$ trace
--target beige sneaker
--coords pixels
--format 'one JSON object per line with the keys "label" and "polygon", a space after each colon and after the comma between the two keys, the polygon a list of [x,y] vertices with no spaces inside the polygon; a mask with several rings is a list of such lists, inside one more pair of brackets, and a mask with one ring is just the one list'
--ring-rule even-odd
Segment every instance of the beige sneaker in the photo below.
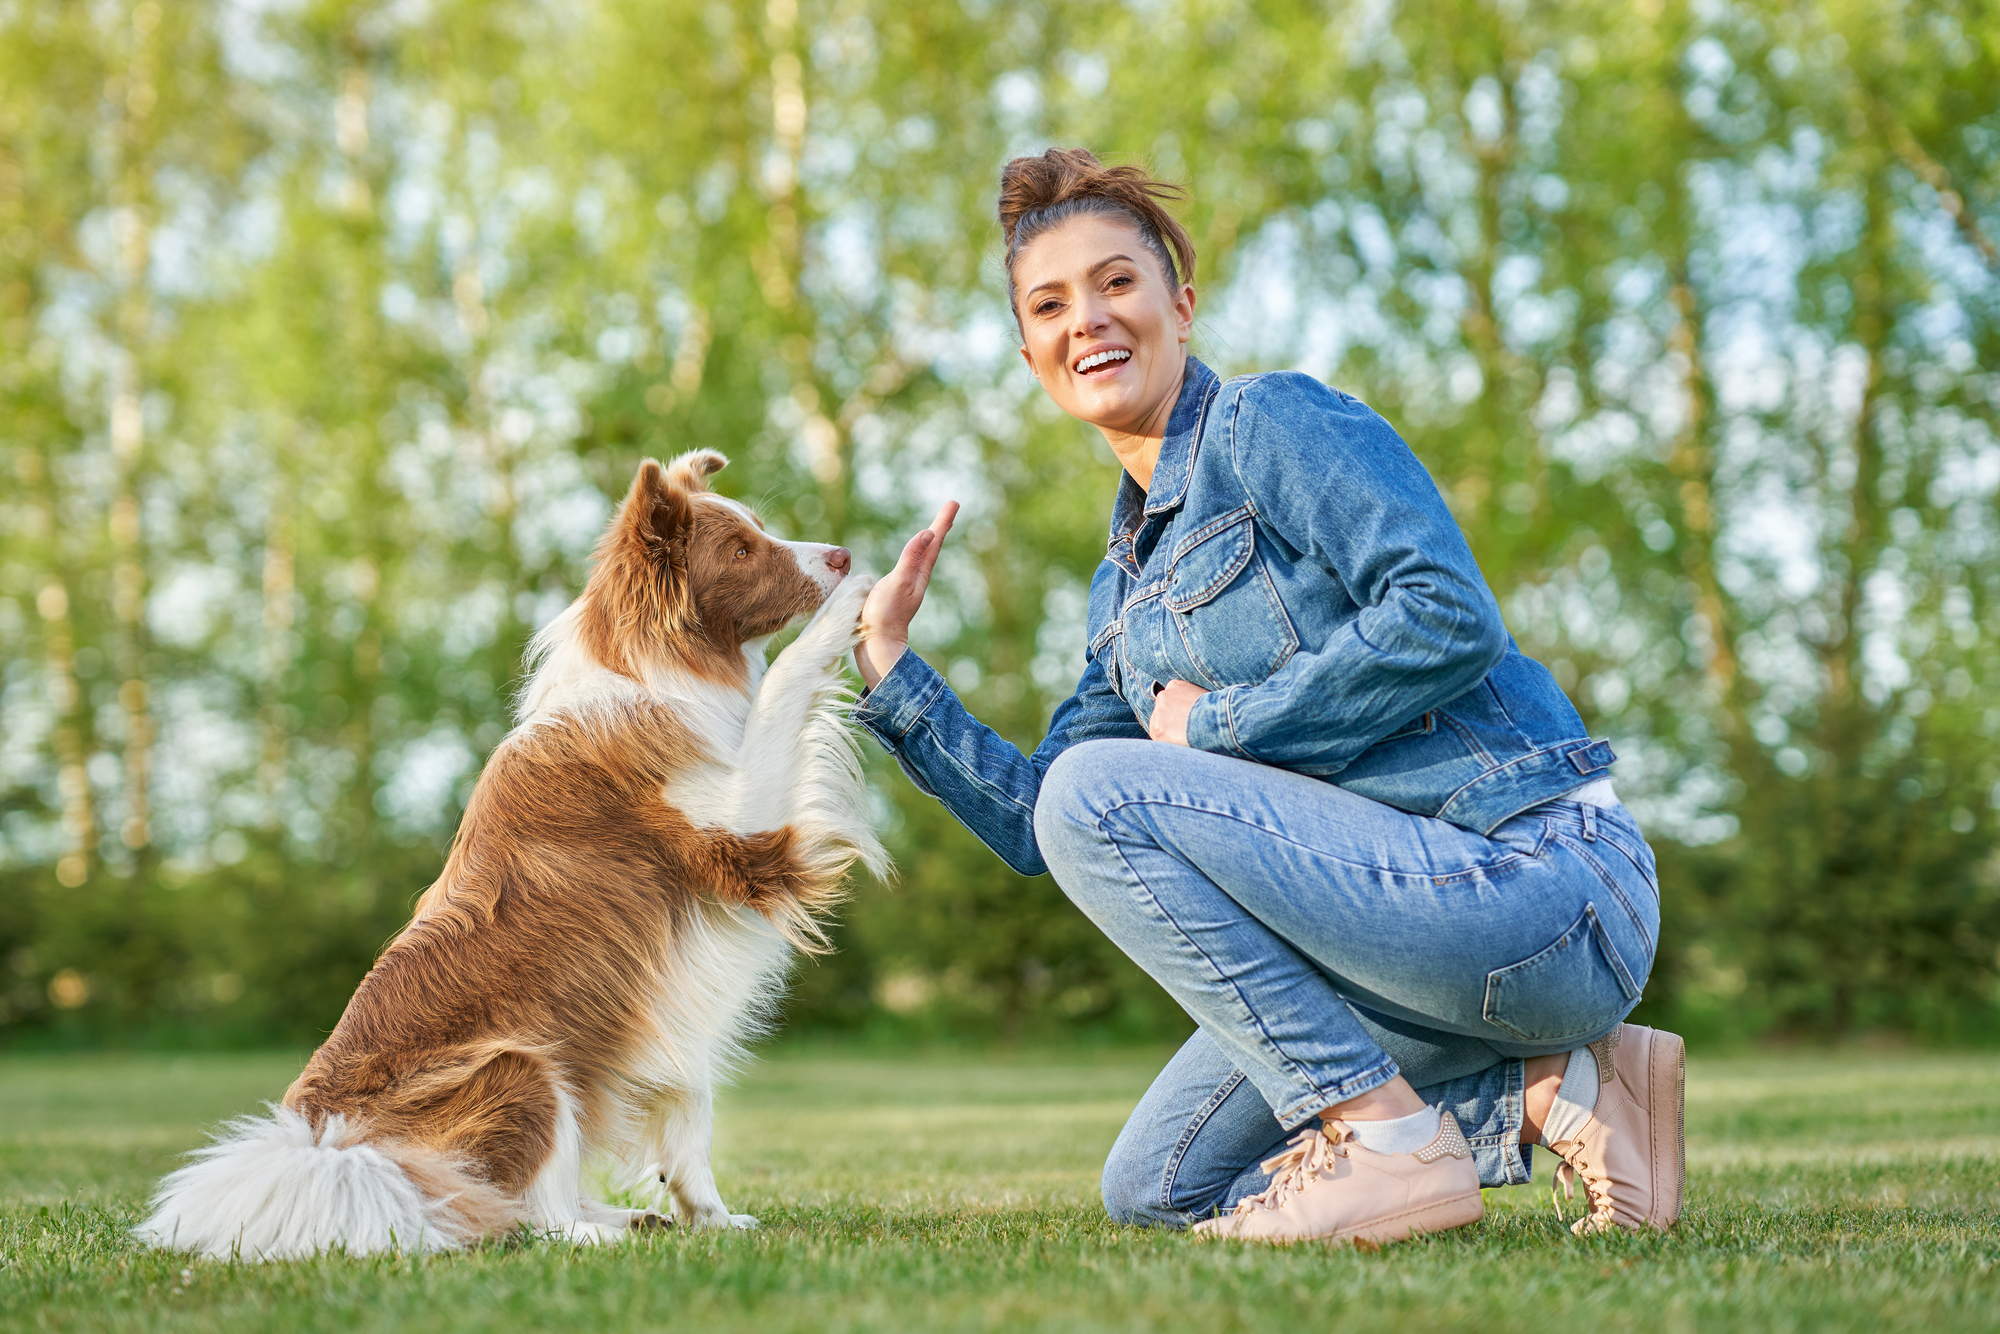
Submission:
{"label": "beige sneaker", "polygon": [[1669,1230],[1678,1219],[1685,1189],[1684,1041],[1677,1035],[1630,1024],[1621,1026],[1612,1042],[1591,1044],[1599,1063],[1601,1083],[1596,1108],[1575,1137],[1548,1145],[1561,1159],[1552,1193],[1560,1217],[1562,1192],[1573,1198],[1577,1179],[1582,1181],[1590,1211],[1570,1229],[1581,1236],[1616,1228]]}
{"label": "beige sneaker", "polygon": [[1357,1144],[1347,1123],[1335,1120],[1297,1134],[1285,1152],[1261,1164],[1274,1177],[1264,1192],[1241,1201],[1232,1213],[1194,1224],[1198,1235],[1282,1243],[1310,1239],[1381,1242],[1458,1227],[1482,1219],[1484,1211],[1478,1175],[1469,1146],[1451,1112],[1444,1111],[1438,1136],[1426,1147],[1407,1154],[1377,1154]]}

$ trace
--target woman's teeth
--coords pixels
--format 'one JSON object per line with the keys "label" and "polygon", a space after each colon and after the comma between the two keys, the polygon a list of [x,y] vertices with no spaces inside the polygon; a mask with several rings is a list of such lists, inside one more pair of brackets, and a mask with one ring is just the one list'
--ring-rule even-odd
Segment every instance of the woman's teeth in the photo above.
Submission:
{"label": "woman's teeth", "polygon": [[1128,350],[1115,349],[1101,352],[1080,359],[1076,364],[1076,370],[1082,374],[1104,364],[1127,360],[1132,355]]}

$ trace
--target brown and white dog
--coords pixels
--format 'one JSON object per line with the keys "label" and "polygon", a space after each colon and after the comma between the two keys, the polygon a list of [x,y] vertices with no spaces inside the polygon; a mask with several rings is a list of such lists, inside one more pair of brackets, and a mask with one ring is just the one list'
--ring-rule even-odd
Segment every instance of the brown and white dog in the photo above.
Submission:
{"label": "brown and white dog", "polygon": [[[611,1240],[664,1217],[583,1198],[587,1163],[696,1226],[755,1226],[726,1208],[709,1169],[713,1091],[777,999],[793,949],[823,947],[819,921],[855,861],[884,871],[843,709],[838,663],[854,642],[869,580],[850,575],[846,549],[773,539],[752,511],[707,489],[722,456],[699,450],[664,466],[646,461],[602,542],[584,594],[534,638],[516,728],[496,748],[474,789],[446,867],[353,996],[339,1024],[269,1116],[241,1118],[163,1182],[138,1238],[153,1245],[221,1257],[282,1258],[340,1246],[350,1253],[449,1248],[524,1226],[584,1241]],[[810,624],[766,669],[769,637],[810,615]]]}

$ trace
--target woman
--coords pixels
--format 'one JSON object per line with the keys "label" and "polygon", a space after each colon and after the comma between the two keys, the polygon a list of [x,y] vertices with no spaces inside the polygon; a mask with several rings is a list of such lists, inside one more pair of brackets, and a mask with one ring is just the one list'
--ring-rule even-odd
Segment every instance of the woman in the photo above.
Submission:
{"label": "woman", "polygon": [[1193,245],[1161,202],[1181,193],[1131,167],[1107,168],[1080,149],[1009,162],[999,198],[1012,300],[1027,365],[1060,408],[1100,430],[1123,466],[1106,555],[1091,584],[1087,669],[1031,758],[973,719],[938,675],[907,649],[907,631],[957,507],[947,506],[869,596],[856,660],[868,691],[858,715],[914,779],[1020,873],[1050,871],[1073,902],[1186,1009],[1199,1026],[1131,1115],[1104,1170],[1104,1200],[1113,1217],[1256,1240],[1390,1239],[1458,1226],[1483,1216],[1479,1186],[1527,1181],[1529,1144],[1555,1151],[1559,1183],[1583,1182],[1589,1206],[1576,1231],[1672,1226],[1682,1195],[1682,1043],[1676,1036],[1624,1024],[1650,970],[1659,920],[1654,858],[1609,784],[1610,746],[1592,739],[1547,670],[1518,652],[1460,531],[1425,470],[1387,424],[1357,400],[1296,373],[1220,379],[1190,355]]}

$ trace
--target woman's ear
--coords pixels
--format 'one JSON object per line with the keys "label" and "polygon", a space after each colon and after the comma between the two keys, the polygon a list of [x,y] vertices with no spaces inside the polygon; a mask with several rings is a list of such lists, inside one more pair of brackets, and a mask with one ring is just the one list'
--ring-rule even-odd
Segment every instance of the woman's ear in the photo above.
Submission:
{"label": "woman's ear", "polygon": [[1180,343],[1185,344],[1191,340],[1192,323],[1196,302],[1196,290],[1192,284],[1183,284],[1176,295],[1174,305],[1178,339]]}
{"label": "woman's ear", "polygon": [[1022,346],[1019,350],[1031,373],[1038,379],[1039,374],[1035,366],[1031,355],[1026,347]]}

